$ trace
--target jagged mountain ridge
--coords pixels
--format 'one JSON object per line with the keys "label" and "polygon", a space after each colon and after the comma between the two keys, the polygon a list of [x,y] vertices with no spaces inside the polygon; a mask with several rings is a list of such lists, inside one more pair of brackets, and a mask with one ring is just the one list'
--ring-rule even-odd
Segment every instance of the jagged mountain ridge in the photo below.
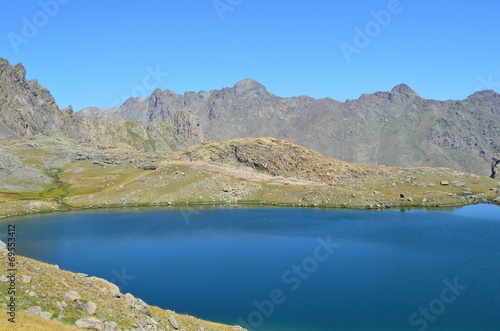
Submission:
{"label": "jagged mountain ridge", "polygon": [[118,108],[106,110],[95,108],[73,114],[71,107],[61,111],[50,93],[35,80],[25,80],[25,68],[20,64],[12,66],[5,59],[0,59],[0,137],[11,139],[39,135],[70,138],[82,142],[105,145],[124,144],[146,151],[180,149],[198,144],[203,141],[221,141],[232,138],[271,136],[284,139],[334,158],[352,162],[398,166],[443,166],[484,175],[490,175],[492,157],[500,151],[498,139],[500,123],[500,95],[492,91],[478,92],[461,101],[439,101],[423,99],[405,84],[396,86],[392,91],[363,94],[359,99],[340,102],[329,98],[315,99],[306,96],[282,98],[268,92],[264,86],[251,79],[243,80],[231,88],[179,95],[169,90],[155,90],[149,98],[131,98]]}
{"label": "jagged mountain ridge", "polygon": [[18,139],[40,135],[44,136],[69,138],[84,143],[107,145],[122,144],[129,145],[141,150],[174,150],[191,146],[201,142],[202,138],[198,129],[192,118],[185,112],[177,112],[171,116],[169,121],[143,123],[130,121],[112,121],[91,117],[84,117],[75,115],[71,106],[63,110],[59,109],[52,95],[35,80],[26,80],[26,70],[20,63],[12,67],[7,60],[0,58],[0,138],[13,139]]}
{"label": "jagged mountain ridge", "polygon": [[500,150],[500,142],[497,138],[500,133],[500,95],[491,90],[475,93],[464,100],[435,101],[422,98],[406,84],[397,85],[389,92],[379,92],[361,95],[359,99],[340,102],[329,98],[317,99],[306,96],[282,98],[268,92],[265,87],[254,80],[244,79],[231,88],[196,93],[190,92],[180,95],[168,90],[157,89],[147,98],[131,98],[118,108],[108,109],[85,109],[78,113],[85,116],[103,117],[112,120],[134,120],[143,122],[166,121],[177,111],[181,109],[191,114],[200,124],[204,137],[210,141],[221,141],[234,138],[271,136],[280,139],[284,139],[334,158],[350,162],[396,166],[443,166],[488,176],[492,157]]}

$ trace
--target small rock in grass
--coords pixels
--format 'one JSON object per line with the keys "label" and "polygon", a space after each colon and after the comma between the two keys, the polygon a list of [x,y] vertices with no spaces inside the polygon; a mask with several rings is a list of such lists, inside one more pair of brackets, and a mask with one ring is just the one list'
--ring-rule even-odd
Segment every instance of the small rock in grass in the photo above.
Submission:
{"label": "small rock in grass", "polygon": [[50,319],[52,318],[52,314],[49,312],[41,312],[39,316],[45,319],[51,320]]}
{"label": "small rock in grass", "polygon": [[104,327],[104,331],[119,331],[118,326],[116,322],[105,322]]}
{"label": "small rock in grass", "polygon": [[30,283],[32,279],[32,277],[27,275],[22,275],[21,278],[22,278],[22,282],[25,283]]}
{"label": "small rock in grass", "polygon": [[41,312],[41,307],[37,306],[33,306],[23,310],[26,312],[33,315],[40,316]]}

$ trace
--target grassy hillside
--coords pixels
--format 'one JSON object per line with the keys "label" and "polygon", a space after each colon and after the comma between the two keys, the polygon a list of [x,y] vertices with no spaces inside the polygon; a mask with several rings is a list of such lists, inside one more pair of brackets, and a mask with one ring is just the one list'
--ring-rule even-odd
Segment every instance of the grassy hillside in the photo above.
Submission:
{"label": "grassy hillside", "polygon": [[458,205],[498,199],[500,186],[498,181],[485,177],[463,173],[444,168],[397,168],[352,164],[332,159],[282,140],[270,138],[229,140],[217,143],[206,143],[178,153],[144,153],[118,146],[103,146],[96,148],[89,145],[75,145],[69,141],[42,138],[28,140],[12,141],[0,150],[14,165],[0,164],[0,216],[79,208],[124,206],[131,205],[173,205],[227,203],[259,203],[287,205],[368,208],[379,208],[405,206],[425,206]]}

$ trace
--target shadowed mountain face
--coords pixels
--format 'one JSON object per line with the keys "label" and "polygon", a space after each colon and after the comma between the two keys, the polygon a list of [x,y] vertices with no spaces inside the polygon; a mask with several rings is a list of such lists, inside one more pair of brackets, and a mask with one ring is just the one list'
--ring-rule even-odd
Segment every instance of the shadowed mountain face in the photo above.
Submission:
{"label": "shadowed mountain face", "polygon": [[128,145],[138,149],[147,151],[180,149],[200,143],[202,138],[198,125],[190,115],[184,111],[175,112],[170,116],[168,121],[142,123],[129,121],[112,121],[97,118],[76,116],[73,111],[71,106],[61,111],[49,91],[38,84],[36,80],[25,80],[26,70],[22,65],[11,66],[7,60],[0,58],[0,138],[17,139],[31,137],[39,135],[53,137],[69,138],[84,143],[108,145],[119,144]]}
{"label": "shadowed mountain face", "polygon": [[108,109],[86,108],[79,115],[102,117],[112,120],[134,120],[146,123],[158,121],[168,121],[181,109],[200,125],[203,136],[209,141],[220,141],[233,138],[270,136],[287,140],[337,159],[368,164],[382,164],[394,166],[442,166],[489,176],[492,158],[500,149],[500,95],[491,90],[478,92],[461,101],[439,101],[423,99],[407,85],[398,85],[392,91],[361,95],[359,99],[340,102],[328,98],[314,99],[306,96],[282,98],[268,92],[264,86],[251,79],[244,79],[231,88],[196,93],[190,92],[180,95],[168,90],[155,90],[150,97],[130,99],[118,108]]}

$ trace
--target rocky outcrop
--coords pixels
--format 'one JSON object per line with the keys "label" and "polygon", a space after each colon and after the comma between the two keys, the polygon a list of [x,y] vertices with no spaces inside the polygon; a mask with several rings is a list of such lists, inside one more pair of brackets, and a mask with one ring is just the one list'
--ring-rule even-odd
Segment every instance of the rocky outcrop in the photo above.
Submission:
{"label": "rocky outcrop", "polygon": [[357,177],[368,174],[387,173],[394,170],[383,166],[367,166],[356,164],[351,164],[326,157],[321,154],[293,144],[287,141],[270,138],[245,138],[219,142],[214,142],[197,145],[182,152],[180,157],[194,161],[200,161],[223,164],[238,167],[248,167],[273,176],[279,176],[287,178],[293,178],[322,183],[335,183],[343,179]]}
{"label": "rocky outcrop", "polygon": [[[150,121],[145,124],[132,121],[110,121],[93,117],[81,117],[74,114],[72,105],[61,111],[50,93],[35,80],[25,80],[26,70],[20,63],[12,67],[7,60],[0,58],[0,138],[15,139],[27,138],[37,136],[61,137],[95,145],[110,145],[123,144],[132,146],[140,150],[148,151],[163,150],[174,150],[191,146],[201,142],[203,135],[196,129],[197,123],[193,116],[177,116],[174,121],[169,122],[161,121]],[[174,129],[171,125],[177,125],[180,127]]]}
{"label": "rocky outcrop", "polygon": [[496,173],[499,168],[498,167],[499,163],[500,165],[500,154],[495,157],[492,158],[491,171],[491,178],[494,179],[497,177],[497,173]]}
{"label": "rocky outcrop", "polygon": [[389,92],[379,92],[361,95],[359,99],[340,102],[328,98],[314,99],[306,96],[282,98],[268,92],[264,86],[251,79],[245,79],[231,88],[196,93],[190,92],[180,95],[168,90],[156,90],[150,97],[143,99],[130,99],[117,109],[101,110],[81,110],[80,115],[104,117],[113,120],[136,120],[145,123],[153,121],[171,121],[172,116],[180,109],[187,111],[199,121],[199,130],[208,141],[222,141],[228,139],[248,137],[273,137],[284,139],[334,158],[350,162],[410,167],[419,166],[442,166],[489,176],[490,159],[500,148],[500,143],[495,139],[500,133],[500,95],[492,91],[478,92],[461,101],[440,101],[423,99],[406,84],[398,85]]}

